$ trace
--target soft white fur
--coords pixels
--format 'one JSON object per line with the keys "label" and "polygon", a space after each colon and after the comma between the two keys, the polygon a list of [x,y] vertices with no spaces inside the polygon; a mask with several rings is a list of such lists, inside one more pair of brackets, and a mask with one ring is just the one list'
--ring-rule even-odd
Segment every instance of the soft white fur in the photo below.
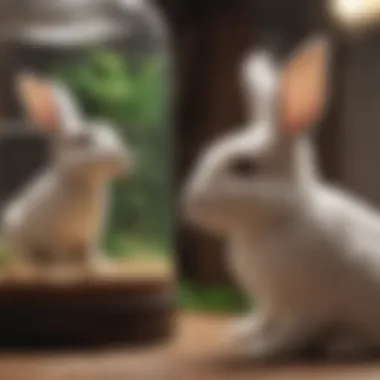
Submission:
{"label": "soft white fur", "polygon": [[[306,345],[320,342],[329,355],[361,354],[380,346],[380,214],[370,206],[351,195],[324,182],[319,174],[310,137],[305,125],[294,135],[285,133],[281,128],[286,125],[277,106],[282,104],[273,84],[276,79],[280,91],[282,75],[292,75],[290,83],[305,87],[302,93],[310,107],[316,106],[326,93],[314,94],[313,89],[324,89],[313,83],[313,76],[303,75],[305,66],[297,66],[299,62],[310,62],[309,55],[318,55],[321,64],[305,69],[308,74],[315,72],[315,78],[327,78],[328,56],[328,44],[323,40],[314,40],[302,46],[281,72],[276,70],[268,55],[252,55],[244,66],[249,102],[262,94],[263,98],[251,106],[258,106],[259,119],[239,131],[222,138],[206,149],[195,168],[185,189],[184,204],[188,219],[199,226],[226,239],[230,269],[243,290],[257,303],[257,312],[249,315],[234,327],[234,336],[248,354],[257,359],[269,359],[297,351]],[[251,178],[241,178],[231,175],[230,169],[232,161],[241,156],[250,157],[258,162],[258,172]],[[272,71],[272,80],[259,75],[267,75]],[[262,65],[267,60],[267,71]],[[308,120],[309,125],[316,120]]]}
{"label": "soft white fur", "polygon": [[[99,242],[105,221],[107,209],[107,187],[116,174],[128,175],[131,163],[131,156],[129,150],[111,126],[87,121],[82,116],[72,96],[62,86],[54,85],[54,97],[46,107],[54,106],[57,111],[53,153],[51,163],[16,194],[6,207],[2,216],[2,235],[11,250],[23,261],[39,261],[35,256],[41,250],[52,257],[52,262],[59,264],[70,259],[78,264],[91,267],[99,262]],[[88,134],[92,141],[82,148],[75,145],[75,138],[82,133]]]}

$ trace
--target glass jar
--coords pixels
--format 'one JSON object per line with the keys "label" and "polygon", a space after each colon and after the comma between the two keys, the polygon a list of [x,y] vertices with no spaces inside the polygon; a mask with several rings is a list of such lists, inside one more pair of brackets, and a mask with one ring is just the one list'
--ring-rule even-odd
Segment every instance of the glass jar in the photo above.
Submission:
{"label": "glass jar", "polygon": [[[85,118],[86,134],[93,136],[92,120],[105,120],[108,128],[117,134],[119,141],[133,161],[133,169],[130,175],[110,181],[110,196],[106,214],[101,220],[105,226],[102,234],[93,234],[93,239],[100,238],[101,263],[58,282],[58,278],[49,277],[50,293],[44,287],[45,307],[50,304],[47,300],[66,299],[67,312],[81,300],[92,319],[98,318],[97,327],[79,335],[73,333],[73,326],[66,323],[60,332],[47,329],[40,315],[30,317],[41,324],[37,338],[24,326],[24,339],[48,340],[64,333],[75,342],[95,341],[100,324],[107,323],[108,340],[136,340],[167,336],[170,330],[170,317],[173,303],[172,278],[172,256],[170,177],[170,125],[169,121],[170,83],[170,64],[164,24],[152,5],[140,0],[64,0],[58,1],[37,0],[16,6],[11,2],[2,4],[0,36],[0,74],[7,84],[0,97],[0,112],[4,119],[0,132],[0,156],[1,208],[3,212],[9,209],[9,205],[28,194],[28,186],[42,174],[57,170],[57,138],[63,132],[50,127],[51,120],[45,125],[38,119],[33,119],[25,97],[20,100],[13,88],[21,74],[35,84],[28,99],[38,99],[38,87],[59,83],[67,94],[74,99]],[[38,257],[29,264],[29,258],[20,256],[21,260],[37,270],[20,289],[22,299],[31,300],[30,291],[40,294],[46,281],[44,274],[53,273],[48,269],[43,269]],[[13,315],[21,312],[20,304],[14,305],[0,317],[0,325],[15,330]],[[0,293],[20,283],[16,273],[0,285]],[[2,257],[10,263],[17,255],[6,242]],[[113,327],[106,320],[106,309],[114,308],[118,318]],[[43,312],[36,306],[28,309],[22,308],[23,314]],[[44,252],[50,266],[56,252]],[[78,311],[76,325],[85,324]],[[60,313],[50,314],[61,320]],[[69,271],[73,275],[76,263]],[[60,297],[62,292],[71,297]],[[102,145],[101,137],[96,143]],[[56,242],[54,247],[62,247]]]}

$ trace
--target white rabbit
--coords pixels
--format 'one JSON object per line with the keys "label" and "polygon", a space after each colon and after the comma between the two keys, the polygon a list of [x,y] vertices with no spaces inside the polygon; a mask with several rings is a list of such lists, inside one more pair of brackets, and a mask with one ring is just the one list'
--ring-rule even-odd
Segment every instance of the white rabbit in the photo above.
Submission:
{"label": "white rabbit", "polygon": [[275,358],[301,350],[307,345],[312,345],[323,337],[322,349],[329,355],[345,355],[361,353],[380,347],[380,215],[368,205],[345,192],[325,184],[320,175],[315,158],[310,134],[312,125],[318,122],[328,102],[329,42],[321,36],[304,43],[282,68],[278,68],[266,52],[251,54],[244,65],[244,78],[250,107],[257,106],[251,123],[216,142],[205,151],[191,176],[184,193],[184,211],[189,221],[227,239],[230,267],[241,287],[258,304],[258,311],[238,324],[234,331],[245,352],[257,360]]}
{"label": "white rabbit", "polygon": [[51,264],[69,262],[89,268],[95,268],[99,262],[98,249],[99,240],[105,218],[107,185],[115,177],[128,175],[131,169],[132,159],[130,151],[124,144],[122,139],[109,124],[88,121],[82,116],[74,100],[65,87],[57,83],[28,75],[20,76],[19,91],[31,121],[39,128],[50,133],[53,141],[52,156],[51,162],[45,170],[35,178],[16,195],[5,208],[2,218],[2,235],[12,250],[27,262],[38,264],[45,262]]}

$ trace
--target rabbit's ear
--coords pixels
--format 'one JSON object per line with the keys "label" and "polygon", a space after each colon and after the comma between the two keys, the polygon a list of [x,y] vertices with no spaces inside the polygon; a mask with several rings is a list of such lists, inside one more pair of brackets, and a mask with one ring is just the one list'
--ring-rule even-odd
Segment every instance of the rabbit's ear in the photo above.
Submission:
{"label": "rabbit's ear", "polygon": [[329,50],[328,41],[321,37],[309,41],[299,49],[285,66],[280,82],[279,91],[279,124],[282,131],[288,134],[296,134],[304,130],[316,122],[321,117],[327,103],[329,59]]}
{"label": "rabbit's ear", "polygon": [[18,95],[29,119],[39,128],[46,131],[53,131],[60,128],[60,115],[55,97],[55,92],[53,86],[48,82],[32,74],[20,74],[16,83]]}
{"label": "rabbit's ear", "polygon": [[81,130],[85,126],[84,118],[80,110],[78,103],[74,97],[65,86],[60,83],[54,83],[54,87],[57,104],[60,114],[60,122],[64,132],[69,133],[75,133]]}
{"label": "rabbit's ear", "polygon": [[273,117],[274,112],[273,102],[277,81],[278,71],[272,56],[270,55],[268,51],[262,50],[251,53],[245,60],[242,66],[242,77],[247,105],[249,112],[252,108],[253,112],[252,119],[258,121],[267,121]]}
{"label": "rabbit's ear", "polygon": [[28,116],[35,125],[39,128],[46,131],[53,131],[63,133],[67,133],[76,132],[84,124],[81,115],[74,99],[65,87],[58,83],[45,79],[43,79],[31,74],[23,74],[19,76],[17,83],[17,89],[22,102]]}

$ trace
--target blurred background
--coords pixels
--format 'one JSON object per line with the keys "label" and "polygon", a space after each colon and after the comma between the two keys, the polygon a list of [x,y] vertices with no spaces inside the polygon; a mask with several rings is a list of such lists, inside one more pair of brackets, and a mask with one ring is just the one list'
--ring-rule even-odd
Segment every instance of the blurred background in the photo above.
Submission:
{"label": "blurred background", "polygon": [[[375,206],[380,206],[380,178],[378,164],[380,157],[380,106],[380,22],[378,1],[355,0],[150,0],[157,6],[167,30],[164,46],[156,41],[157,33],[143,33],[144,28],[136,22],[127,41],[111,45],[115,49],[96,49],[79,56],[64,45],[50,42],[42,44],[31,41],[21,33],[17,41],[7,42],[0,51],[0,113],[9,118],[20,115],[17,101],[12,94],[12,79],[17,71],[26,65],[61,77],[77,95],[90,115],[109,117],[119,125],[123,134],[139,149],[140,169],[134,180],[115,184],[113,190],[115,195],[109,228],[104,241],[110,256],[120,258],[129,256],[163,258],[175,264],[180,308],[175,354],[186,356],[194,352],[203,352],[200,346],[217,340],[217,336],[226,329],[231,314],[241,313],[251,305],[236,287],[226,264],[222,243],[182,223],[180,212],[175,206],[186,178],[200,150],[215,138],[245,122],[247,115],[240,86],[240,64],[245,55],[261,45],[272,51],[281,63],[301,41],[318,33],[326,33],[333,44],[331,96],[330,106],[316,136],[316,143],[323,174],[327,180],[341,185]],[[25,179],[44,159],[44,143],[30,136],[28,143],[18,141],[24,148],[12,149],[3,146],[0,150],[0,175],[7,180],[2,182],[0,199],[7,199],[21,179]],[[24,158],[16,171],[7,164],[12,157],[19,157],[22,149]],[[129,373],[132,366],[124,367],[121,356],[115,365],[124,368],[114,375]],[[25,1],[29,15],[37,2]],[[8,10],[16,18],[14,3],[9,0]],[[154,378],[157,362],[145,378]],[[191,373],[182,368],[185,377],[192,380]],[[112,363],[102,373],[112,372]],[[95,8],[94,4],[84,6],[87,10]],[[95,378],[89,369],[88,378]],[[188,311],[197,311],[196,317]]]}
{"label": "blurred background", "polygon": [[[343,185],[375,204],[379,202],[380,178],[377,174],[377,136],[379,77],[377,68],[379,63],[377,18],[379,5],[376,1],[332,0],[237,0],[204,1],[196,0],[151,0],[160,16],[152,19],[147,10],[134,11],[134,2],[125,0],[126,8],[122,17],[110,8],[105,13],[101,0],[91,4],[83,0],[75,6],[62,0],[62,8],[48,8],[43,0],[26,1],[21,8],[9,0],[3,5],[4,44],[0,52],[0,75],[3,85],[0,91],[0,107],[4,116],[20,115],[20,109],[12,90],[14,74],[25,67],[52,74],[64,80],[80,100],[87,112],[94,117],[102,116],[111,119],[137,150],[139,167],[133,180],[116,183],[113,189],[114,198],[109,226],[104,243],[111,257],[163,258],[175,263],[179,281],[179,300],[182,306],[204,310],[227,311],[242,310],[247,307],[246,300],[235,287],[226,267],[222,243],[183,224],[178,209],[175,215],[175,229],[172,224],[173,206],[184,182],[200,150],[216,137],[244,123],[246,118],[239,81],[241,60],[250,50],[263,46],[272,51],[279,61],[284,60],[301,41],[317,33],[327,33],[333,45],[331,100],[329,109],[316,138],[322,168],[326,178]],[[23,162],[16,171],[7,164],[18,149],[3,149],[2,170],[6,179],[0,189],[3,202],[32,171],[43,155],[43,148],[30,137],[30,153],[23,147]],[[93,19],[104,25],[113,25],[102,36],[114,36],[101,44],[89,33],[85,27]],[[40,26],[57,25],[53,33],[41,33]],[[64,25],[80,32],[58,34]],[[174,239],[176,255],[169,260]],[[71,25],[67,21],[67,14],[71,14]]]}

